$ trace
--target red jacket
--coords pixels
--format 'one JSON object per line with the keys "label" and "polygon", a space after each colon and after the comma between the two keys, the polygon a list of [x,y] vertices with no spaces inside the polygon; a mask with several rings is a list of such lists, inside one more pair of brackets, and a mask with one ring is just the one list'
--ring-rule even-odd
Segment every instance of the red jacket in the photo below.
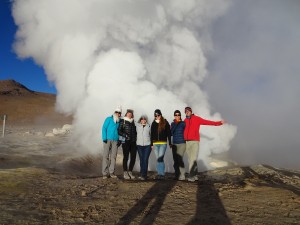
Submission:
{"label": "red jacket", "polygon": [[200,117],[193,114],[190,118],[186,118],[184,121],[186,125],[185,127],[184,134],[184,139],[187,141],[200,141],[200,125],[207,125],[218,126],[222,125],[222,121],[214,121],[206,120]]}

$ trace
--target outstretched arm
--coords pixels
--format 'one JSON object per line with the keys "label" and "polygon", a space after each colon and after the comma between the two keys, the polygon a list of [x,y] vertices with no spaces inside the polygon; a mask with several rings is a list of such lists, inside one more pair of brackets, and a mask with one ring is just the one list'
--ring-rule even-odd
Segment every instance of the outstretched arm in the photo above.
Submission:
{"label": "outstretched arm", "polygon": [[205,125],[216,126],[220,126],[224,124],[225,122],[224,120],[218,121],[213,121],[204,119],[200,117],[199,116],[200,120],[199,121],[201,125]]}

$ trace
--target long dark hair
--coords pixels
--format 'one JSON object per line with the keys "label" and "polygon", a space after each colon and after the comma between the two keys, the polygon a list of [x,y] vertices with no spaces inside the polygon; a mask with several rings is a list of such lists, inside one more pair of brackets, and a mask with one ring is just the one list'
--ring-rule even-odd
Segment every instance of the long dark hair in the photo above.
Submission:
{"label": "long dark hair", "polygon": [[164,117],[161,115],[161,119],[160,119],[158,127],[158,131],[160,132],[164,130],[166,125],[166,121]]}

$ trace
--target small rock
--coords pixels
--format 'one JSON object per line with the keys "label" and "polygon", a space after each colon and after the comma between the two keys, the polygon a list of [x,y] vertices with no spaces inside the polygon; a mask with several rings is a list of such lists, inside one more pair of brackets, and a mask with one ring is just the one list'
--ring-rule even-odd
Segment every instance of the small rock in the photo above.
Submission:
{"label": "small rock", "polygon": [[70,132],[72,129],[72,125],[68,124],[64,124],[66,125],[63,125],[62,130],[64,130],[68,132]]}
{"label": "small rock", "polygon": [[49,132],[45,134],[45,137],[53,137],[56,136],[52,133],[49,133]]}
{"label": "small rock", "polygon": [[67,133],[67,131],[60,128],[54,128],[53,130],[53,134],[56,135],[63,135]]}

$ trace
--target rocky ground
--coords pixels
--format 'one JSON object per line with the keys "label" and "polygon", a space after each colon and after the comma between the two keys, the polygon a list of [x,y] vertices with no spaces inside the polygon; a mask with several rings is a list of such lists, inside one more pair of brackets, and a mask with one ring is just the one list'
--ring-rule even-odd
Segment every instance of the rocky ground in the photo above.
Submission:
{"label": "rocky ground", "polygon": [[0,224],[124,224],[219,224],[225,225],[234,224],[300,224],[300,172],[275,168],[265,165],[246,166],[242,167],[235,166],[199,173],[199,181],[194,183],[173,180],[173,174],[168,174],[166,180],[158,181],[153,179],[155,174],[151,172],[149,181],[140,181],[136,180],[126,181],[122,179],[120,165],[117,171],[119,178],[103,180],[100,174],[100,157],[96,155],[82,156],[76,156],[68,144],[68,134],[51,137],[44,137],[45,132],[19,129],[8,131],[6,136],[0,140]]}

